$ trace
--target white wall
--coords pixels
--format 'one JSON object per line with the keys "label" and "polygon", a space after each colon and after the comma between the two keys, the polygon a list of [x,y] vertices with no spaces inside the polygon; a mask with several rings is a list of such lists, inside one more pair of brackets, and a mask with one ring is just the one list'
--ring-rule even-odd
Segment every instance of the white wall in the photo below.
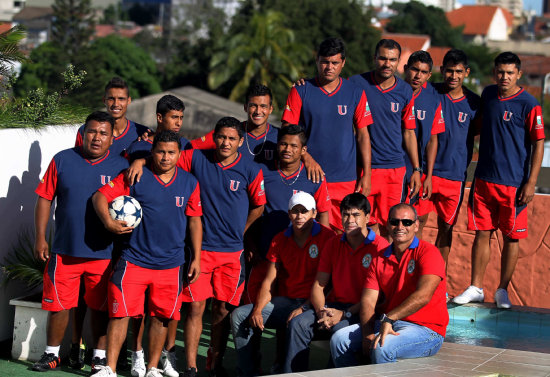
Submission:
{"label": "white wall", "polygon": [[487,40],[498,41],[508,41],[508,25],[505,17],[501,9],[498,7],[491,22],[487,35]]}
{"label": "white wall", "polygon": [[[19,233],[25,229],[33,229],[33,215],[36,198],[34,191],[39,181],[42,177],[53,155],[59,151],[73,146],[79,125],[59,126],[43,128],[39,130],[25,129],[0,129],[0,152],[3,163],[0,173],[0,263],[4,261],[5,257],[17,242]],[[26,294],[25,286],[12,285],[7,289],[0,288],[0,340],[11,338],[12,332],[14,310],[9,305],[9,300]],[[0,280],[4,275],[0,270]]]}

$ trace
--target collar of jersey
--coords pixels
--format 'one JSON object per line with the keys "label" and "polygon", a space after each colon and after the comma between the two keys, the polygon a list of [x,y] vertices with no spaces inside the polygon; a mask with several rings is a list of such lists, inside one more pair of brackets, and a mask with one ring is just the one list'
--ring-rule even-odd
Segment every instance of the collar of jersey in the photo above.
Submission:
{"label": "collar of jersey", "polygon": [[107,151],[103,156],[98,159],[94,161],[92,161],[86,158],[84,158],[82,151],[82,147],[83,149],[82,145],[79,150],[79,152],[81,155],[85,160],[87,162],[92,165],[95,165],[100,163],[106,159],[109,155],[110,154],[110,150],[107,150]]}
{"label": "collar of jersey", "polygon": [[[393,243],[389,245],[383,255],[387,258],[391,256],[393,253]],[[412,242],[408,248],[409,249],[414,249],[418,247],[419,245],[419,239],[415,236]]]}
{"label": "collar of jersey", "polygon": [[[368,229],[368,233],[364,240],[363,244],[367,245],[371,243],[375,240],[376,236],[375,232],[370,229],[371,228],[366,228]],[[343,242],[347,242],[346,234],[344,232],[341,237],[341,241]]]}
{"label": "collar of jersey", "polygon": [[506,97],[501,97],[499,93],[498,95],[498,88],[497,91],[499,101],[506,101],[514,98],[521,94],[524,90],[524,88],[522,87],[520,87],[520,90],[516,93],[510,96]]}
{"label": "collar of jersey", "polygon": [[228,169],[236,165],[240,160],[242,156],[243,155],[239,152],[236,153],[238,153],[238,157],[235,160],[235,161],[230,164],[226,166],[223,166],[218,160],[217,153],[216,155],[215,150],[213,150],[214,154],[214,159],[215,159],[218,166],[224,170]]}
{"label": "collar of jersey", "polygon": [[330,93],[323,88],[320,84],[317,77],[315,77],[315,81],[320,90],[325,94],[330,97],[337,93],[340,89],[342,85],[343,80],[340,76],[339,79],[339,84],[336,89],[331,92]]}
{"label": "collar of jersey", "polygon": [[300,166],[299,169],[287,177],[280,169],[279,163],[277,161],[277,168],[279,173],[282,178],[288,180],[293,178],[302,171],[304,164],[303,166],[303,162],[300,162]]}
{"label": "collar of jersey", "polygon": [[398,78],[394,75],[395,80],[393,85],[390,87],[386,89],[382,89],[375,79],[374,75],[374,71],[371,71],[370,74],[371,80],[375,85],[377,89],[383,93],[386,93],[394,89],[396,86],[398,82]]}
{"label": "collar of jersey", "polygon": [[[128,131],[130,127],[130,120],[127,120],[127,124],[123,132],[118,136],[114,137],[114,140],[118,140],[124,136]],[[137,135],[140,136],[142,135]]]}
{"label": "collar of jersey", "polygon": [[[321,225],[315,220],[313,220],[313,224],[311,232],[311,236],[316,236],[321,230]],[[284,232],[284,234],[286,237],[290,237],[294,234],[292,224],[290,224]]]}
{"label": "collar of jersey", "polygon": [[159,183],[165,187],[167,187],[171,185],[175,180],[177,176],[178,172],[178,168],[176,167],[175,171],[172,178],[171,177],[170,181],[166,183],[159,178],[157,174],[154,173],[150,165],[149,167],[153,175],[157,180]]}
{"label": "collar of jersey", "polygon": [[[256,136],[249,132],[247,132],[247,135],[252,138],[256,140],[257,140],[264,137],[265,135],[269,133],[270,129],[270,125],[271,124],[267,123],[265,132],[257,136]],[[242,122],[245,123],[247,122]]]}

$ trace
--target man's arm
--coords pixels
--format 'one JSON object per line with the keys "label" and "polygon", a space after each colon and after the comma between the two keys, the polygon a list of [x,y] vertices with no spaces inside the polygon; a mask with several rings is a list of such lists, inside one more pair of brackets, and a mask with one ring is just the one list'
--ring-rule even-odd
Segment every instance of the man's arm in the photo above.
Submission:
{"label": "man's arm", "polygon": [[370,136],[367,127],[357,129],[357,141],[358,147],[360,151],[363,168],[363,175],[357,182],[355,190],[356,192],[360,192],[364,195],[368,197],[370,193],[371,187],[371,145]]}
{"label": "man's arm", "polygon": [[140,158],[133,161],[130,166],[127,170],[126,173],[126,177],[128,181],[129,184],[132,185],[140,181],[140,179],[143,173],[143,168],[146,164],[148,159],[144,158]]}
{"label": "man's arm", "polygon": [[132,232],[134,228],[126,226],[126,222],[118,220],[114,220],[110,215],[108,209],[108,201],[106,196],[102,192],[97,191],[92,197],[92,201],[95,211],[107,230],[113,233],[118,234],[126,234]]}
{"label": "man's arm", "polygon": [[252,207],[249,211],[246,223],[243,235],[248,229],[262,214],[264,210],[264,205],[260,205],[258,206]]}
{"label": "man's arm", "polygon": [[[417,140],[416,135],[413,129],[403,129],[403,138],[406,150],[411,162],[413,168],[419,167],[418,154]],[[410,179],[410,185],[411,192],[410,197],[414,197],[419,191],[421,182],[420,176],[420,172],[415,171],[412,175]]]}
{"label": "man's arm", "polygon": [[34,219],[35,223],[35,239],[34,252],[35,258],[45,261],[49,258],[50,251],[49,250],[48,243],[46,239],[46,230],[48,222],[51,209],[52,201],[44,198],[38,195],[37,201],[35,207]]}
{"label": "man's arm", "polygon": [[438,145],[438,134],[434,135],[431,135],[430,139],[426,147],[426,158],[427,162],[426,171],[426,177],[423,184],[423,188],[422,199],[430,199],[432,192],[432,178],[433,170],[437,153]]}
{"label": "man's arm", "polygon": [[540,139],[532,142],[533,148],[531,159],[531,166],[530,175],[528,180],[521,189],[519,197],[519,202],[523,204],[527,204],[532,201],[535,192],[535,188],[538,177],[541,167],[544,151],[544,139]]}
{"label": "man's arm", "polygon": [[310,300],[312,307],[317,314],[319,319],[325,304],[325,298],[324,289],[328,284],[330,280],[330,274],[322,271],[318,271],[316,278],[312,286]]}
{"label": "man's arm", "polygon": [[329,215],[328,211],[324,211],[326,212],[320,212],[317,217],[319,218],[317,219],[319,223],[327,227],[330,227],[329,220]]}
{"label": "man's arm", "polygon": [[188,220],[190,222],[188,223],[193,253],[193,259],[190,264],[189,268],[188,277],[190,283],[194,283],[198,278],[200,274],[200,261],[202,244],[203,230],[201,218],[200,216],[190,216]]}
{"label": "man's arm", "polygon": [[252,327],[257,328],[263,331],[264,327],[262,312],[263,308],[270,302],[271,298],[271,291],[272,285],[276,278],[277,272],[276,263],[270,262],[265,277],[263,281],[251,314],[249,322]]}
{"label": "man's arm", "polygon": [[363,353],[368,355],[375,337],[374,329],[375,315],[375,307],[379,295],[379,291],[366,288],[362,291],[360,311],[360,323],[362,331],[363,343]]}

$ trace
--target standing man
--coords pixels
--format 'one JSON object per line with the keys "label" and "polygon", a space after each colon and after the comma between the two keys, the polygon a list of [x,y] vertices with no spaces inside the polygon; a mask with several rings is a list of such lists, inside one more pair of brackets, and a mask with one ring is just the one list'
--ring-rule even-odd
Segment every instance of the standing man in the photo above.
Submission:
{"label": "standing man", "polygon": [[[287,353],[283,373],[303,371],[308,370],[309,345],[317,329],[333,333],[340,329],[359,322],[359,314],[362,285],[365,279],[368,267],[375,256],[389,244],[385,239],[377,235],[367,227],[370,211],[370,205],[366,197],[359,193],[353,193],[346,196],[341,203],[341,215],[344,234],[331,238],[322,248],[317,275],[311,290],[310,302],[311,306],[301,314],[293,318],[288,324],[287,337]],[[332,281],[332,287],[325,298],[325,290]]]}
{"label": "standing man", "polygon": [[401,54],[401,47],[396,41],[389,39],[382,39],[377,43],[374,56],[375,70],[351,77],[350,81],[356,84],[364,90],[371,106],[373,124],[369,129],[370,138],[372,146],[372,173],[367,165],[363,165],[364,176],[371,175],[372,186],[368,197],[373,209],[369,224],[377,233],[386,234],[387,215],[390,207],[400,202],[403,196],[403,189],[406,169],[403,151],[404,146],[413,167],[413,171],[410,181],[410,196],[415,197],[419,191],[422,169],[419,163],[418,157],[416,136],[414,131],[415,125],[413,92],[410,86],[395,75]]}
{"label": "standing man", "polygon": [[544,151],[544,124],[541,107],[535,99],[517,84],[522,75],[521,62],[517,55],[511,52],[503,52],[494,59],[494,76],[497,84],[489,86],[482,92],[482,124],[480,140],[480,155],[470,195],[468,210],[468,229],[476,231],[472,254],[472,266],[471,285],[460,295],[454,298],[454,302],[460,304],[484,300],[483,285],[484,274],[490,257],[490,238],[496,229],[500,229],[503,235],[500,281],[495,295],[496,307],[506,309],[511,307],[507,289],[514,272],[519,252],[519,240],[527,237],[527,204],[532,201]]}
{"label": "standing man", "polygon": [[[181,267],[185,262],[185,230],[189,220],[189,231],[194,258],[191,263],[192,281],[197,279],[200,271],[200,258],[202,235],[200,191],[198,181],[190,174],[176,167],[180,154],[181,143],[177,134],[171,131],[162,131],[155,136],[151,153],[151,164],[145,167],[140,181],[130,187],[126,182],[124,172],[101,188],[93,197],[94,207],[106,229],[116,234],[132,233],[128,242],[124,245],[121,257],[116,264],[109,285],[109,309],[110,319],[107,337],[107,364],[97,376],[116,376],[116,367],[120,349],[125,339],[130,317],[144,317],[145,290],[149,291],[148,307],[150,312],[149,347],[146,377],[162,377],[162,370],[157,368],[166,337],[170,320],[179,320],[181,303],[182,277]],[[123,221],[114,221],[108,211],[108,203],[122,195],[131,195],[141,204],[143,213],[142,223],[136,228],[127,227]]]}
{"label": "standing man", "polygon": [[[355,191],[368,195],[371,188],[370,174],[371,156],[371,144],[367,127],[373,122],[365,93],[358,87],[340,76],[346,59],[344,42],[338,38],[328,38],[321,43],[318,50],[316,62],[318,74],[315,78],[306,80],[304,85],[295,86],[290,91],[282,118],[283,124],[298,124],[304,127],[308,141],[308,150],[302,158],[308,173],[308,178],[316,182],[326,179],[332,206],[329,214],[331,227],[342,230],[342,224],[340,220],[340,202],[346,195]],[[357,176],[356,164],[357,148],[365,173],[359,180]]]}
{"label": "standing man", "polygon": [[[85,287],[84,300],[91,310],[92,320],[92,330],[95,346],[92,363],[92,373],[96,366],[105,363],[105,333],[107,326],[106,299],[108,278],[111,270],[110,264],[113,245],[113,237],[103,226],[93,210],[91,198],[95,191],[115,177],[129,165],[125,159],[109,151],[113,138],[114,119],[106,112],[94,112],[87,117],[83,130],[82,146],[61,151],[55,155],[36,190],[38,197],[35,210],[35,257],[47,262],[44,277],[42,308],[50,312],[47,330],[47,347],[41,358],[31,368],[36,371],[45,371],[56,368],[60,364],[59,351],[69,320],[69,309],[77,307],[81,278]],[[53,199],[57,202],[55,213],[56,229],[52,250],[49,250],[46,238],[46,230]]]}
{"label": "standing man", "polygon": [[[361,350],[370,357],[371,362],[376,364],[394,362],[400,359],[424,357],[436,354],[443,343],[449,318],[446,305],[445,292],[446,292],[445,263],[436,247],[415,237],[419,225],[415,209],[408,204],[400,203],[390,209],[388,225],[388,231],[392,238],[392,244],[374,258],[368,270],[361,298],[361,323],[343,329],[335,333],[331,340],[331,352],[336,367],[344,367],[356,365],[355,353]],[[379,311],[383,311],[379,321],[374,321],[379,315]]]}

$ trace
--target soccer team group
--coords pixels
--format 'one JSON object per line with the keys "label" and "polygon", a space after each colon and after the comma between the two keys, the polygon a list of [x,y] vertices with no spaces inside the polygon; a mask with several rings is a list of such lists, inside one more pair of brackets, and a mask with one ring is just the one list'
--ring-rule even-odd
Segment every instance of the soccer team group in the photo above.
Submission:
{"label": "soccer team group", "polygon": [[[157,102],[157,128],[154,132],[125,118],[131,100],[126,82],[116,76],[106,85],[104,101],[107,111],[92,112],[78,132],[75,147],[56,153],[37,189],[35,254],[46,261],[42,307],[49,312],[46,351],[32,369],[42,372],[59,366],[59,348],[72,315],[73,330],[69,363],[78,370],[84,366],[81,338],[83,316],[89,308],[93,339],[92,375],[115,376],[129,325],[133,328],[131,375],[138,377],[177,376],[175,343],[180,311],[184,314],[185,376],[197,376],[197,355],[207,300],[211,299],[211,337],[206,369],[212,377],[228,375],[222,364],[230,330],[234,336],[238,376],[262,375],[260,341],[263,328],[277,329],[276,355],[271,374],[308,370],[309,346],[314,337],[330,339],[329,368],[435,355],[443,343],[448,319],[446,304],[446,262],[451,248],[452,234],[464,193],[467,167],[472,157],[474,136],[480,134],[479,159],[468,202],[468,228],[477,232],[473,246],[471,286],[452,300],[459,304],[484,300],[483,279],[490,255],[489,240],[494,230],[501,229],[504,241],[500,282],[494,298],[499,308],[510,308],[507,288],[517,263],[519,239],[527,236],[527,204],[532,200],[543,154],[544,130],[540,104],[518,84],[522,65],[515,53],[503,52],[494,59],[495,85],[487,86],[480,97],[462,85],[470,70],[465,52],[454,49],[447,52],[441,65],[442,83],[429,83],[433,62],[427,51],[413,52],[405,66],[405,81],[396,76],[402,48],[392,39],[381,39],[373,52],[375,70],[343,79],[340,75],[346,59],[343,40],[330,37],[320,44],[316,59],[317,77],[296,82],[289,92],[280,130],[267,122],[273,108],[270,88],[260,84],[250,85],[245,102],[246,122],[230,117],[221,118],[210,133],[191,142],[179,136],[185,106],[180,99],[168,94]],[[109,216],[109,202],[122,195],[132,196],[142,205],[142,223],[134,228]],[[422,229],[431,211],[438,215],[438,233],[435,245],[422,240]],[[45,237],[54,198],[56,229],[51,251]],[[144,316],[149,315],[147,367],[141,342]]]}

